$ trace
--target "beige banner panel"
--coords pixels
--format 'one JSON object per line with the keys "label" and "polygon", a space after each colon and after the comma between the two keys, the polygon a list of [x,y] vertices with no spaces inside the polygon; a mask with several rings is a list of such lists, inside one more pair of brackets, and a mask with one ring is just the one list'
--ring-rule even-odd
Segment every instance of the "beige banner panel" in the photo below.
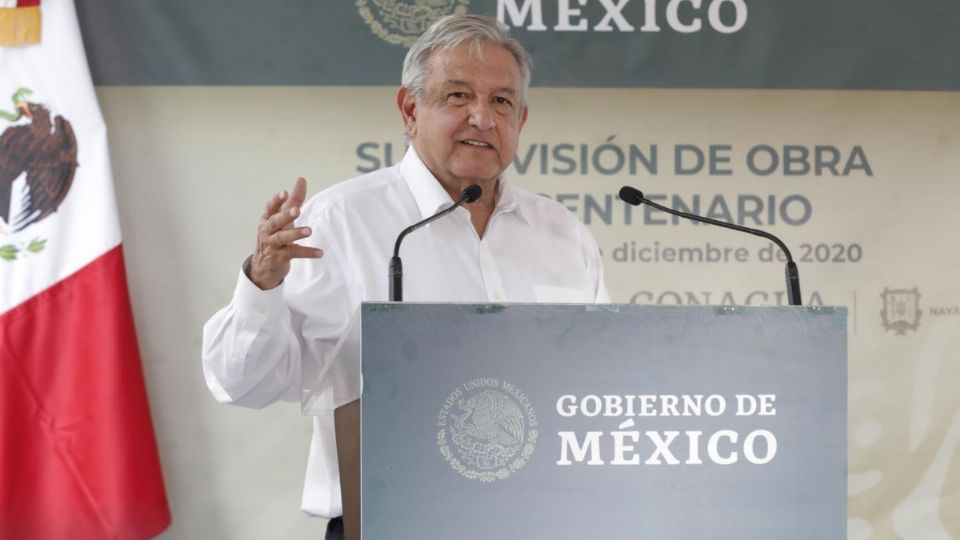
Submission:
{"label": "beige banner panel", "polygon": [[[633,185],[658,202],[775,233],[789,246],[800,268],[803,303],[849,307],[849,539],[960,539],[960,293],[956,269],[960,266],[955,209],[960,202],[960,93],[533,89],[529,119],[508,181],[561,201],[586,222],[603,251],[607,284],[615,303],[785,305],[783,266],[775,247],[761,238],[679,221],[658,211],[627,207],[615,197],[621,185]],[[304,175],[310,192],[400,159],[404,147],[392,88],[244,87],[100,88],[99,92],[109,130],[133,296],[174,516],[170,539],[205,530],[213,537],[252,538],[281,529],[286,538],[313,538],[323,526],[296,516],[310,427],[293,406],[250,412],[216,405],[203,387],[199,367],[199,335],[202,322],[229,299],[240,263],[254,245],[256,224],[267,197]],[[199,443],[188,451],[181,441],[191,437]],[[211,526],[208,512],[222,516]]]}

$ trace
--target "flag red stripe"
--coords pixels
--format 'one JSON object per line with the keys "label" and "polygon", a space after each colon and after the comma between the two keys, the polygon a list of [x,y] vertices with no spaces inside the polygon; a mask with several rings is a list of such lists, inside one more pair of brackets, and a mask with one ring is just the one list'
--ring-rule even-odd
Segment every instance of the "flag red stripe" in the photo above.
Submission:
{"label": "flag red stripe", "polygon": [[21,7],[40,6],[40,0],[17,0],[16,7]]}
{"label": "flag red stripe", "polygon": [[120,245],[72,275],[0,317],[0,451],[0,538],[35,539],[146,539],[160,533],[170,521],[127,291],[122,251]]}

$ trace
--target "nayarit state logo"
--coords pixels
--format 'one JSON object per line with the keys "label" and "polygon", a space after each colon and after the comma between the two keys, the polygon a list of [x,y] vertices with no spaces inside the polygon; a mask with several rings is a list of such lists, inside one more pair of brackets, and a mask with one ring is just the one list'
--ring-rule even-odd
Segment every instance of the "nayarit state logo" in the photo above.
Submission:
{"label": "nayarit state logo", "polygon": [[895,331],[897,335],[905,335],[907,330],[917,331],[922,313],[919,307],[919,299],[921,295],[916,287],[912,289],[893,289],[885,288],[881,295],[883,302],[883,309],[881,313],[884,328],[889,331]]}
{"label": "nayarit state logo", "polygon": [[465,14],[470,0],[357,0],[358,11],[365,22],[378,37],[391,44],[410,47],[421,34],[433,23],[444,16],[452,14]]}
{"label": "nayarit state logo", "polygon": [[[13,95],[14,113],[0,110],[0,154],[0,260],[13,261],[23,255],[43,251],[46,241],[36,237],[27,242],[3,242],[3,237],[22,231],[55,213],[70,190],[78,164],[77,157],[77,142],[71,123],[61,116],[55,115],[44,105],[28,99],[32,91],[21,86]],[[23,188],[15,190],[18,179],[23,179]],[[6,126],[2,120],[9,122]]]}
{"label": "nayarit state logo", "polygon": [[510,383],[494,378],[478,378],[457,387],[446,399],[438,417],[437,443],[441,453],[453,470],[468,479],[486,482],[506,479],[526,464],[532,455],[538,438],[536,414],[527,396],[518,388]]}

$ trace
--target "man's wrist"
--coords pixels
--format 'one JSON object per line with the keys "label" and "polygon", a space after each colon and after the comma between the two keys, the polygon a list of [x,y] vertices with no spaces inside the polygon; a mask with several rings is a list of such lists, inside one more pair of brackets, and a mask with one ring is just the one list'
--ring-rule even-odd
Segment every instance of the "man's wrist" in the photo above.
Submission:
{"label": "man's wrist", "polygon": [[244,274],[251,283],[264,291],[273,289],[283,283],[283,278],[277,283],[271,286],[265,286],[263,282],[257,279],[254,275],[252,268],[252,263],[253,255],[250,255],[243,261],[242,268]]}

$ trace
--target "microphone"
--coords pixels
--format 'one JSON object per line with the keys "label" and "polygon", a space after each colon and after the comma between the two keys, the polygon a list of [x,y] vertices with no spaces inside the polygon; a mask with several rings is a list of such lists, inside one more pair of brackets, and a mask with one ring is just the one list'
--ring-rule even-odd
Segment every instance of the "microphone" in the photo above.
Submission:
{"label": "microphone", "polygon": [[472,184],[463,190],[460,198],[450,206],[427,218],[404,229],[397,238],[392,258],[390,262],[388,274],[389,279],[388,284],[390,301],[400,302],[403,298],[402,289],[403,277],[402,262],[399,256],[400,245],[405,236],[427,224],[448,214],[464,204],[473,203],[482,196],[482,188],[476,184]]}
{"label": "microphone", "polygon": [[620,199],[634,206],[645,204],[667,213],[688,219],[740,231],[769,239],[780,248],[787,258],[785,273],[789,304],[793,306],[802,306],[798,269],[789,250],[781,240],[772,234],[761,230],[749,228],[738,225],[679,211],[663,206],[644,197],[642,192],[630,186],[623,186],[619,192]]}

